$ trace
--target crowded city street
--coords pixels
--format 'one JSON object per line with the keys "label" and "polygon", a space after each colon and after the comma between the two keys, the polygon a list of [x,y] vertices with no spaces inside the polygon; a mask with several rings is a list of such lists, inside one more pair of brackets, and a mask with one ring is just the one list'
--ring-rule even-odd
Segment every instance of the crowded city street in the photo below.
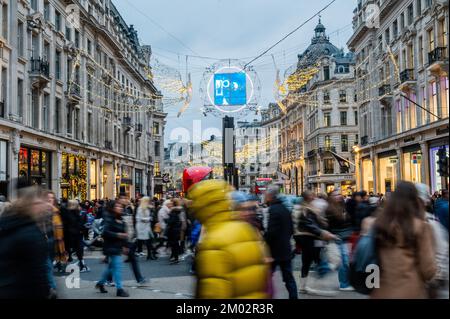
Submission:
{"label": "crowded city street", "polygon": [[[210,304],[221,300],[240,302],[211,309],[218,315],[239,313],[276,315],[288,310],[276,303],[350,300],[360,304],[389,299],[424,299],[449,303],[449,111],[449,0],[65,0],[0,0],[0,300],[100,300],[105,303],[118,300],[146,300],[151,304],[168,299],[167,313],[209,316]],[[353,308],[328,307],[333,311],[354,316]],[[322,314],[319,305],[313,314]]]}

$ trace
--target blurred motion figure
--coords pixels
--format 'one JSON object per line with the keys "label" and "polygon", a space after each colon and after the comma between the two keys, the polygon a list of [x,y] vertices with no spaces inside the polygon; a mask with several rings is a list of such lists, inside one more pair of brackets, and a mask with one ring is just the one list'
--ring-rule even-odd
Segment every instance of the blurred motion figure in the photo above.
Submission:
{"label": "blurred motion figure", "polygon": [[268,287],[270,274],[268,265],[266,261],[268,254],[263,242],[255,229],[246,222],[236,220],[231,209],[230,193],[232,189],[225,181],[213,180],[207,180],[194,185],[189,190],[188,196],[191,201],[190,206],[195,218],[202,224],[204,232],[198,244],[198,250],[196,256],[196,272],[197,276],[196,297],[202,299],[221,299],[240,298],[265,299],[269,297]]}

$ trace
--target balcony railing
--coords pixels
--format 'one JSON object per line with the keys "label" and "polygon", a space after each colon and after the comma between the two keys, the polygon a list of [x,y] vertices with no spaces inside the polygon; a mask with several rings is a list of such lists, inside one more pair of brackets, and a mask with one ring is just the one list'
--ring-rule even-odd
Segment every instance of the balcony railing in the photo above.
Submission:
{"label": "balcony railing", "polygon": [[447,58],[448,60],[447,53],[447,47],[439,47],[433,50],[434,51],[429,52],[428,56],[428,60],[430,65],[436,63],[436,62],[445,61]]}
{"label": "balcony railing", "polygon": [[414,73],[414,69],[406,69],[400,73],[400,79],[401,83],[404,83],[410,81],[415,81]]}
{"label": "balcony railing", "polygon": [[319,153],[330,152],[330,151],[336,153],[336,147],[332,146],[325,146],[327,147],[319,148]]}
{"label": "balcony railing", "polygon": [[4,101],[0,101],[0,117],[3,118],[5,117],[5,106],[6,106]]}
{"label": "balcony railing", "polygon": [[50,72],[49,62],[46,61],[41,58],[32,58],[30,62],[31,64],[31,73],[35,75],[41,75],[47,77],[45,78],[49,78]]}
{"label": "balcony railing", "polygon": [[364,146],[368,145],[369,143],[369,137],[367,136],[363,136],[361,139],[361,145]]}
{"label": "balcony railing", "polygon": [[141,124],[137,124],[135,130],[135,131],[140,132],[144,131],[143,130],[143,125]]}
{"label": "balcony railing", "polygon": [[324,174],[329,175],[334,174],[334,169],[324,169]]}
{"label": "balcony railing", "polygon": [[81,92],[80,87],[78,84],[74,83],[70,85],[69,86],[70,90],[68,92],[69,97],[75,100],[81,100]]}
{"label": "balcony railing", "polygon": [[391,86],[388,84],[386,84],[379,87],[379,96],[381,97],[385,95],[391,94]]}

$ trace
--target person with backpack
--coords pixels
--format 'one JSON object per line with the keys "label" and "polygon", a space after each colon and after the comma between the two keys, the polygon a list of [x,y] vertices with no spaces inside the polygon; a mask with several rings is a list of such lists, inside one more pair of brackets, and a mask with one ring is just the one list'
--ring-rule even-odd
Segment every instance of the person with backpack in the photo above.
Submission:
{"label": "person with backpack", "polygon": [[388,200],[384,209],[380,211],[374,225],[373,234],[375,249],[375,253],[380,271],[379,288],[374,288],[369,295],[374,299],[419,299],[428,298],[427,284],[436,274],[435,248],[433,242],[433,231],[430,225],[426,220],[424,209],[418,209],[423,205],[420,201],[416,187],[413,183],[403,181],[398,183],[397,187]]}

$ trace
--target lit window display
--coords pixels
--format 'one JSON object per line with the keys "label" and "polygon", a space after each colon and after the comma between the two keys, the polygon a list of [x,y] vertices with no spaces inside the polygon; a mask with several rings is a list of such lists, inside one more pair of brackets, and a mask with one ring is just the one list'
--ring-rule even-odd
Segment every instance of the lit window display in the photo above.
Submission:
{"label": "lit window display", "polygon": [[90,199],[97,199],[97,161],[95,160],[91,160],[90,163]]}
{"label": "lit window display", "polygon": [[421,165],[422,163],[422,154],[419,150],[414,152],[407,152],[403,154],[403,178],[404,180],[416,183],[422,183]]}
{"label": "lit window display", "polygon": [[397,170],[398,160],[397,156],[391,156],[379,158],[379,163],[378,168],[380,180],[379,185],[379,189],[381,193],[385,194],[394,191],[396,184],[398,181]]}
{"label": "lit window display", "polygon": [[50,165],[50,153],[42,150],[21,147],[19,153],[19,177],[25,184],[30,186],[35,185],[39,185],[45,188],[49,189],[51,188]]}
{"label": "lit window display", "polygon": [[63,153],[62,156],[62,168],[61,187],[62,197],[66,199],[78,199],[84,202],[87,198],[87,161],[85,157],[78,155]]}
{"label": "lit window display", "polygon": [[362,164],[362,169],[363,185],[363,189],[367,191],[368,192],[374,192],[374,186],[373,169],[373,165],[372,160],[368,159],[363,159]]}

